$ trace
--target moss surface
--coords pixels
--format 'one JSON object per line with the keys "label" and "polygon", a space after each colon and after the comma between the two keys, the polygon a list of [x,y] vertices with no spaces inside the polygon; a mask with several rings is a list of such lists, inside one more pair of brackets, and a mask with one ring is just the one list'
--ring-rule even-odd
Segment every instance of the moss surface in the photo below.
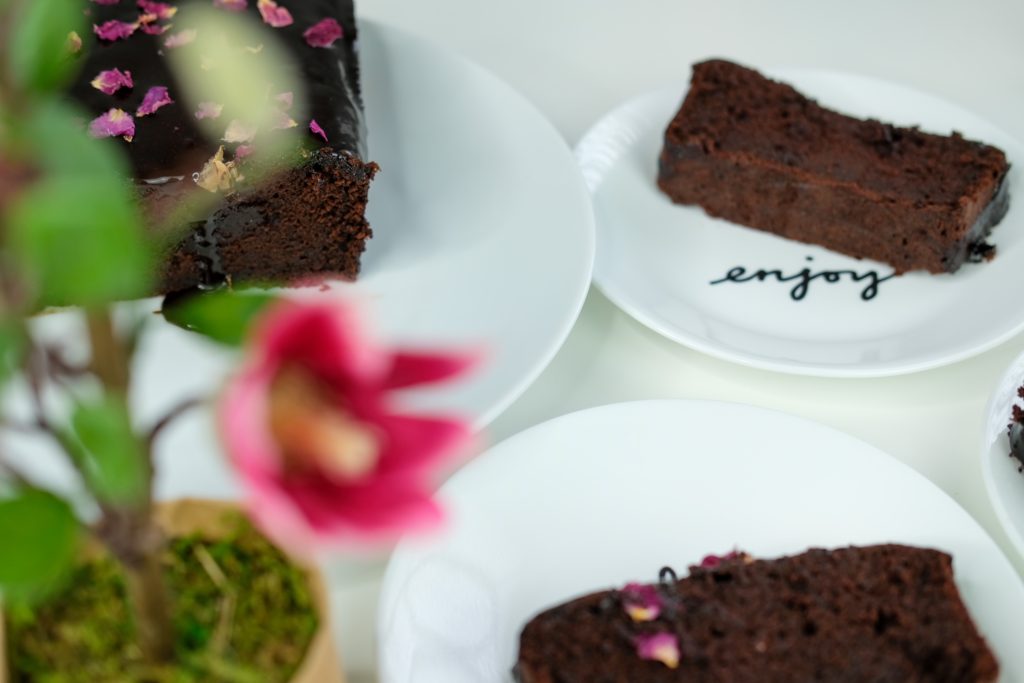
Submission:
{"label": "moss surface", "polygon": [[301,661],[317,627],[315,607],[305,575],[240,518],[237,532],[221,540],[208,540],[196,535],[172,540],[164,558],[165,574],[174,604],[177,662],[174,667],[145,667],[134,639],[134,625],[125,601],[125,585],[114,560],[102,557],[76,567],[66,588],[42,605],[12,609],[7,614],[9,658],[13,683],[130,683],[282,683],[288,680]]}

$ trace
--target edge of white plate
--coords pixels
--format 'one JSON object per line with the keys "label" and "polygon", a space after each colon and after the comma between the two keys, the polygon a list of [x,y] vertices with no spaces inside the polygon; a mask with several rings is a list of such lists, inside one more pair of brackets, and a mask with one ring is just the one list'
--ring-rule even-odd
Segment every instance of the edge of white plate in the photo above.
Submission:
{"label": "edge of white plate", "polygon": [[[924,358],[917,361],[849,367],[808,363],[797,363],[734,351],[708,342],[702,337],[680,333],[674,329],[670,329],[654,316],[648,314],[632,302],[630,296],[617,290],[613,283],[609,283],[595,267],[593,275],[594,285],[618,308],[637,321],[665,338],[713,357],[748,367],[794,375],[844,379],[888,377],[911,374],[956,363],[983,353],[1000,345],[1024,331],[1024,317],[1014,325],[980,344],[937,357]],[[982,120],[1023,149],[1024,145],[1016,136],[957,103],[899,82],[852,72],[812,67],[772,67],[763,70],[769,77],[784,79],[804,74],[831,75],[899,88],[922,98],[940,101],[946,106]],[[688,91],[688,80],[681,85],[677,82],[634,95],[605,114],[587,129],[574,148],[578,160],[578,150],[612,118],[642,99],[670,92],[678,92],[680,97]]]}
{"label": "edge of white plate", "polygon": [[574,293],[574,304],[547,348],[532,365],[492,406],[482,412],[473,422],[475,430],[480,431],[499,416],[527,390],[547,367],[564,344],[580,315],[593,279],[596,250],[596,222],[592,199],[572,149],[548,117],[543,114],[531,100],[498,76],[456,50],[414,33],[373,19],[357,17],[360,30],[368,26],[374,30],[399,34],[404,40],[417,43],[461,63],[493,83],[496,88],[503,90],[511,97],[519,101],[524,109],[537,118],[538,125],[552,137],[552,149],[558,149],[572,175],[583,211],[583,221],[585,228],[581,236],[585,275],[580,278],[578,288]]}
{"label": "edge of white plate", "polygon": [[1020,558],[1024,560],[1024,534],[1013,520],[998,490],[996,482],[996,474],[993,468],[994,451],[1002,452],[1001,444],[1005,443],[1005,429],[1001,433],[1002,438],[992,439],[991,425],[996,413],[1002,411],[1005,395],[1002,391],[1009,385],[1019,386],[1024,380],[1024,352],[1021,352],[1001,374],[998,383],[986,403],[985,414],[986,418],[981,436],[981,444],[979,449],[983,479],[987,496],[999,523]]}

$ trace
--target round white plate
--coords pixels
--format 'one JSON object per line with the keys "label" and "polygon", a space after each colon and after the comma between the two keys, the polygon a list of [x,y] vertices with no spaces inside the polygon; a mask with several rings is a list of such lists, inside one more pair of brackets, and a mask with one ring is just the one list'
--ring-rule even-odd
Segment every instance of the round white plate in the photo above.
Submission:
{"label": "round white plate", "polygon": [[521,628],[535,613],[574,596],[636,580],[653,580],[662,565],[684,568],[706,554],[740,548],[762,558],[799,552],[811,546],[828,547],[894,542],[938,548],[953,554],[958,587],[978,625],[1001,661],[1004,681],[1024,681],[1024,651],[1019,647],[1020,615],[1024,613],[1024,586],[996,545],[973,519],[940,489],[910,468],[859,440],[803,419],[742,405],[692,401],[650,401],[606,406],[561,417],[514,436],[470,463],[441,489],[452,518],[448,532],[432,541],[401,542],[385,575],[379,611],[379,660],[383,683],[497,683],[510,681]]}
{"label": "round white plate", "polygon": [[1024,400],[1017,395],[1018,388],[1024,385],[1024,354],[1020,354],[1004,373],[990,399],[986,412],[986,429],[981,450],[983,477],[988,494],[1002,526],[1021,558],[1024,558],[1024,473],[1018,472],[1019,462],[1011,457],[1007,432],[1014,404],[1024,407]]}
{"label": "round white plate", "polygon": [[960,107],[902,86],[856,75],[810,70],[777,70],[769,73],[831,108],[861,117],[871,117],[942,133],[954,130],[1003,148],[1013,165],[1009,179],[1012,208],[990,238],[999,250],[994,262],[965,265],[953,276],[913,273],[881,282],[873,299],[861,299],[870,279],[855,282],[846,274],[833,284],[820,277],[810,283],[803,298],[795,301],[791,293],[800,280],[710,284],[739,266],[750,272],[778,269],[787,277],[809,268],[811,273],[851,270],[861,275],[874,270],[881,278],[893,272],[886,264],[859,260],[710,217],[699,208],[674,205],[655,185],[663,133],[686,93],[685,83],[629,100],[594,126],[577,145],[576,154],[594,198],[598,240],[595,282],[610,299],[643,324],[677,342],[724,359],[761,368],[801,374],[843,377],[881,376],[912,372],[957,361],[991,348],[1024,329],[1024,302],[1014,293],[1024,258],[1024,147],[1007,134]]}
{"label": "round white plate", "polygon": [[[594,229],[590,199],[570,149],[549,122],[517,92],[481,68],[431,42],[371,21],[360,23],[360,52],[371,156],[382,168],[372,186],[368,214],[375,233],[364,258],[363,274],[356,284],[335,283],[329,291],[297,290],[291,296],[346,297],[360,302],[368,325],[384,343],[482,351],[485,358],[479,370],[462,381],[410,393],[409,404],[464,415],[480,428],[494,418],[536,378],[566,338],[578,315],[590,283],[594,248]],[[142,419],[148,422],[183,398],[215,390],[233,364],[231,355],[191,334],[156,319],[138,359],[135,401]],[[160,438],[158,494],[233,496],[233,476],[223,461],[207,414],[187,417]],[[61,314],[39,321],[57,337],[72,338],[81,331],[61,326]],[[144,302],[149,311],[159,307],[159,301]]]}

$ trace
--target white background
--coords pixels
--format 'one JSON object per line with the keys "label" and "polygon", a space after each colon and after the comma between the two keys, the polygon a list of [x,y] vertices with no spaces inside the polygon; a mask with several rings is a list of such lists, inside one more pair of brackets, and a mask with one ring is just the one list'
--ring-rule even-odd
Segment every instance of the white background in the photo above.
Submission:
{"label": "white background", "polygon": [[[518,89],[546,114],[572,146],[592,123],[626,98],[686,77],[691,62],[717,55],[758,67],[815,66],[888,79],[929,92],[968,108],[1024,140],[1024,1],[864,0],[854,3],[835,0],[455,0],[359,0],[358,14],[425,36],[472,59]],[[991,533],[1022,571],[1024,559],[1014,553],[997,523],[983,486],[979,465],[985,404],[1001,373],[1024,346],[1021,336],[976,358],[944,368],[904,377],[866,380],[815,379],[749,369],[713,359],[660,338],[613,307],[600,293],[592,289],[580,320],[565,345],[538,381],[489,428],[486,437],[492,443],[551,417],[585,407],[632,399],[674,397],[721,399],[765,406],[805,416],[848,432],[908,463],[950,493]],[[346,587],[335,599],[346,661],[355,681],[373,680],[373,621],[380,564],[338,572]]]}

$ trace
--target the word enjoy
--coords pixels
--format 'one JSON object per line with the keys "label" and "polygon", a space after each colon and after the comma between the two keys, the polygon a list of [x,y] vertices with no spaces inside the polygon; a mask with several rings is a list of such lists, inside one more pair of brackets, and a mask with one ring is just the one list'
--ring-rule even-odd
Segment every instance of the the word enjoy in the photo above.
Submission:
{"label": "the word enjoy", "polygon": [[[860,292],[860,298],[865,301],[873,300],[878,293],[880,284],[893,278],[895,273],[883,276],[873,269],[859,273],[853,270],[824,270],[816,272],[809,267],[805,267],[799,271],[789,275],[784,274],[781,269],[761,269],[750,271],[745,267],[737,266],[730,269],[723,277],[711,281],[710,284],[762,282],[772,280],[783,283],[794,283],[789,292],[791,298],[796,301],[802,301],[806,296],[813,281],[818,280],[833,284],[845,281],[864,285]],[[806,261],[813,261],[813,257],[807,256]]]}

